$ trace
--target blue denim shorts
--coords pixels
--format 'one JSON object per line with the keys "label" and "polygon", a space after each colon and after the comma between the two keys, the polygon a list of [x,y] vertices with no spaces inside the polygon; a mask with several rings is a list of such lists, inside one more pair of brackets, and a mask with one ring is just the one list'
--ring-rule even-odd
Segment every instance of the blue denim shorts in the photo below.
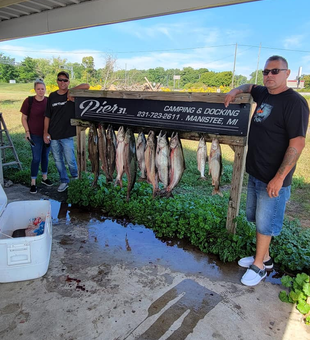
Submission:
{"label": "blue denim shorts", "polygon": [[276,236],[280,234],[282,228],[286,204],[290,197],[290,193],[291,187],[282,187],[277,197],[270,198],[266,190],[267,184],[249,175],[248,187],[247,191],[246,214],[248,221],[256,223],[257,232],[264,235],[272,236]]}

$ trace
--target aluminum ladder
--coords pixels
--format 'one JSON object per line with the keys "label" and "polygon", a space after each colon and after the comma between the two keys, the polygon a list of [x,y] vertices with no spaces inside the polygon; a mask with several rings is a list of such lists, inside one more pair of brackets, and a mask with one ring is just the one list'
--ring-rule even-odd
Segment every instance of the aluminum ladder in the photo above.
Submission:
{"label": "aluminum ladder", "polygon": [[[0,182],[3,187],[4,183],[3,172],[3,167],[5,166],[18,165],[18,166],[22,171],[22,166],[17,154],[16,150],[5,123],[2,113],[0,111],[0,165]],[[5,158],[6,158],[5,152],[7,149],[11,149],[14,157],[15,161],[6,162]],[[5,133],[5,139],[3,133]]]}

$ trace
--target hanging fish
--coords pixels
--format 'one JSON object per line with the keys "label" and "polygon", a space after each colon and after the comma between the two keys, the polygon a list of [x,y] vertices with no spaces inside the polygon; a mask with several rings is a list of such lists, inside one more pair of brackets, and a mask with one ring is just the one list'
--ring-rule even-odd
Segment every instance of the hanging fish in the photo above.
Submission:
{"label": "hanging fish", "polygon": [[99,124],[98,127],[98,144],[99,154],[99,158],[101,162],[101,168],[104,172],[106,176],[107,170],[107,148],[106,133],[103,124]]}
{"label": "hanging fish", "polygon": [[211,173],[212,180],[212,184],[214,187],[212,194],[213,195],[217,194],[221,196],[223,196],[223,195],[220,190],[220,179],[222,171],[222,159],[221,148],[218,139],[214,138],[212,140],[209,159],[209,176]]}
{"label": "hanging fish", "polygon": [[200,172],[200,176],[199,179],[204,180],[206,180],[205,173],[206,162],[208,157],[207,156],[207,147],[206,142],[204,137],[202,136],[199,141],[197,152],[197,163],[198,171]]}
{"label": "hanging fish", "polygon": [[146,174],[145,155],[146,144],[146,140],[145,136],[143,132],[140,132],[137,139],[136,146],[136,151],[138,164],[139,170],[140,168],[141,175],[138,181],[144,181],[147,179]]}
{"label": "hanging fish", "polygon": [[162,133],[162,131],[161,130],[157,138],[157,143],[155,161],[159,181],[163,184],[165,189],[168,185],[169,177],[169,146],[167,138],[166,133]]}
{"label": "hanging fish", "polygon": [[147,178],[147,182],[153,185],[153,196],[154,198],[158,189],[158,177],[156,173],[155,158],[156,149],[155,140],[155,135],[154,131],[150,130],[148,135],[146,144],[145,155],[145,161]]}
{"label": "hanging fish", "polygon": [[129,200],[130,196],[130,192],[134,186],[136,178],[137,166],[136,149],[135,138],[133,133],[131,129],[127,129],[125,134],[124,143],[124,170],[127,176],[128,185],[127,188],[127,203]]}
{"label": "hanging fish", "polygon": [[113,175],[115,170],[116,162],[116,136],[113,128],[110,124],[107,129],[106,137],[107,143],[107,170],[106,177],[107,183],[113,181]]}
{"label": "hanging fish", "polygon": [[169,173],[169,184],[166,189],[161,190],[159,194],[161,196],[169,197],[172,196],[172,191],[177,185],[181,179],[185,168],[185,163],[182,145],[177,132],[175,133],[173,132],[169,143],[170,157],[169,155],[170,161],[169,159],[170,164]]}
{"label": "hanging fish", "polygon": [[124,157],[125,137],[125,130],[123,126],[121,126],[118,130],[118,132],[116,138],[117,142],[116,147],[116,166],[117,176],[115,180],[115,186],[120,185],[121,189],[122,187],[122,178],[124,171]]}
{"label": "hanging fish", "polygon": [[94,175],[94,179],[92,185],[92,186],[96,186],[97,184],[98,179],[99,175],[99,157],[98,142],[98,138],[97,129],[95,125],[96,124],[91,124],[89,128],[88,143],[88,149],[89,159],[91,162],[92,167],[92,171]]}

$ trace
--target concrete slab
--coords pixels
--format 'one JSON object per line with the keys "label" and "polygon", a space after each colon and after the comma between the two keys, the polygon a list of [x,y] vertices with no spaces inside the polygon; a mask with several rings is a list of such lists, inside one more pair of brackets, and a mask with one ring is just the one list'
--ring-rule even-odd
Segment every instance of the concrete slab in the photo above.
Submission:
{"label": "concrete slab", "polygon": [[[127,223],[122,226],[116,221],[108,220],[98,214],[84,213],[53,200],[53,242],[50,265],[47,274],[37,280],[0,284],[0,339],[5,340],[25,339],[66,340],[86,339],[121,340],[147,339],[152,340],[176,339],[199,340],[213,339],[246,340],[310,339],[310,327],[303,324],[301,316],[293,305],[282,303],[277,296],[282,289],[271,273],[266,280],[255,287],[250,288],[242,285],[240,279],[244,271],[234,263],[224,265],[214,257],[208,257],[182,242],[163,241],[156,239],[151,230]],[[29,188],[17,185],[5,189],[9,201],[50,198],[47,194],[30,195]]]}

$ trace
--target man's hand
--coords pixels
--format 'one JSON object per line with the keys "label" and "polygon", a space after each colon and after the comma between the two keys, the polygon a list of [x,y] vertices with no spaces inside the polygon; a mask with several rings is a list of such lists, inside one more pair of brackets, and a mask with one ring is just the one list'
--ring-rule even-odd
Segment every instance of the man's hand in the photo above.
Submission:
{"label": "man's hand", "polygon": [[70,91],[68,91],[67,94],[67,101],[71,101],[74,102],[74,97],[70,95]]}
{"label": "man's hand", "polygon": [[51,138],[49,134],[48,133],[44,133],[43,137],[45,145],[46,144],[50,144]]}
{"label": "man's hand", "polygon": [[237,94],[241,93],[241,91],[240,90],[236,88],[237,89],[232,89],[231,91],[226,94],[224,102],[225,107],[227,108],[229,104],[235,100]]}

